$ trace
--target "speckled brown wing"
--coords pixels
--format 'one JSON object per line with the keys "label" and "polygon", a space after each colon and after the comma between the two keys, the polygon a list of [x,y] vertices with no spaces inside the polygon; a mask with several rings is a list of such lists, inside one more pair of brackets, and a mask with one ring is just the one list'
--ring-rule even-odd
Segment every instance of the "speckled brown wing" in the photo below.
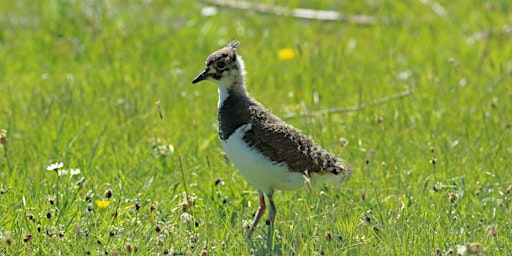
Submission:
{"label": "speckled brown wing", "polygon": [[276,162],[281,163],[285,162],[292,171],[297,172],[310,173],[314,172],[319,173],[330,172],[336,175],[341,173],[350,171],[346,165],[330,153],[324,150],[301,132],[295,128],[287,124],[271,114],[263,108],[257,107],[251,108],[252,120],[252,129],[246,132],[244,139],[248,145],[257,149],[270,159]]}

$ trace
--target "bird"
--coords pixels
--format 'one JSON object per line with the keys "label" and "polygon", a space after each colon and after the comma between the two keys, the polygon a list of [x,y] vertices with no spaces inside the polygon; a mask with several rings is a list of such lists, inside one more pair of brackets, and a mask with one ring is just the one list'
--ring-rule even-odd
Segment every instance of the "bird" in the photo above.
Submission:
{"label": "bird", "polygon": [[256,187],[259,199],[259,205],[249,230],[247,237],[251,238],[267,208],[266,197],[269,205],[267,223],[269,235],[273,234],[276,216],[276,208],[273,196],[275,190],[289,191],[299,189],[303,187],[313,187],[326,181],[343,183],[351,177],[353,170],[348,163],[322,148],[299,130],[281,120],[248,94],[246,87],[246,75],[244,62],[237,52],[240,42],[234,39],[224,47],[210,54],[206,60],[206,68],[192,81],[193,85],[204,80],[214,82],[218,88],[218,134],[223,149],[227,157],[241,173],[249,183]]}

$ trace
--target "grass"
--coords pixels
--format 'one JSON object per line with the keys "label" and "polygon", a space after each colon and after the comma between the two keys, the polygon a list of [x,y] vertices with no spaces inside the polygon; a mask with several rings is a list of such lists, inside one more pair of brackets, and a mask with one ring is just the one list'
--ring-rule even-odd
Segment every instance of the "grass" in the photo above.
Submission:
{"label": "grass", "polygon": [[[69,254],[147,254],[312,255],[438,255],[462,253],[464,249],[490,255],[503,255],[512,249],[512,194],[511,97],[512,50],[509,13],[512,6],[507,0],[480,2],[439,1],[440,10],[434,1],[336,3],[328,1],[310,3],[294,1],[288,7],[338,10],[344,13],[371,15],[392,22],[369,25],[300,19],[218,7],[214,16],[201,16],[201,10],[211,5],[186,1],[63,1],[1,1],[0,7],[0,127],[8,140],[3,146],[0,171],[0,254],[14,255]],[[244,238],[258,202],[255,190],[224,157],[215,130],[217,93],[214,84],[190,85],[193,78],[203,69],[206,56],[234,38],[239,39],[248,74],[248,91],[279,116],[366,104],[409,90],[412,95],[357,111],[289,118],[289,122],[349,162],[356,168],[353,178],[343,187],[327,185],[313,191],[275,193],[278,212],[274,245],[268,247],[264,224],[258,228],[255,240],[248,241]],[[60,175],[45,168],[56,161],[64,163],[63,169],[80,169],[80,175]],[[298,53],[292,60],[282,61],[277,58],[278,50],[290,47]],[[95,200],[111,202],[104,210],[97,206]],[[341,148],[340,137],[349,143]]]}

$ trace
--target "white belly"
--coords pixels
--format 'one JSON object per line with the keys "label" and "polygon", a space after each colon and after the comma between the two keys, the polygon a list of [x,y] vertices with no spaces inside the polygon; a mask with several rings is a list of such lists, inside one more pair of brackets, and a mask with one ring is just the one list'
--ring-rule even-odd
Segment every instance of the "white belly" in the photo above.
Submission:
{"label": "white belly", "polygon": [[222,141],[222,146],[229,159],[233,162],[235,166],[249,182],[263,192],[268,194],[275,189],[284,190],[292,190],[300,188],[305,184],[303,173],[291,172],[287,166],[283,163],[279,164],[272,162],[265,156],[255,149],[249,147],[243,140],[244,133],[251,129],[251,124],[240,126],[228,139],[229,140]]}

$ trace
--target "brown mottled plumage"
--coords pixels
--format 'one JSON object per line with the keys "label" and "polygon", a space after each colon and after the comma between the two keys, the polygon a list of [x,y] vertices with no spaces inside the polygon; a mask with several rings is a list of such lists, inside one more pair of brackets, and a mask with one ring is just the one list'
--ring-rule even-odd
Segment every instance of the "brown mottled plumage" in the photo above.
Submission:
{"label": "brown mottled plumage", "polygon": [[250,238],[266,208],[264,194],[268,197],[270,205],[269,216],[269,232],[272,233],[276,211],[272,196],[275,189],[286,190],[298,189],[306,184],[316,184],[326,180],[346,181],[352,175],[352,169],[343,161],[337,158],[332,154],[324,150],[301,132],[272,114],[259,103],[247,94],[244,77],[245,73],[243,60],[237,54],[238,41],[233,41],[223,48],[213,53],[207,58],[205,70],[193,80],[193,84],[203,80],[211,80],[217,84],[219,91],[218,116],[219,124],[219,135],[225,152],[250,183],[257,187],[260,197],[260,205],[249,234]]}
{"label": "brown mottled plumage", "polygon": [[303,173],[319,173],[330,172],[337,174],[350,171],[350,169],[346,164],[341,162],[332,154],[324,150],[301,132],[292,126],[284,122],[277,117],[273,115],[259,103],[246,95],[238,95],[231,93],[219,110],[219,135],[221,139],[227,139],[238,128],[242,125],[248,123],[253,123],[252,129],[246,132],[243,139],[249,146],[258,150],[263,154],[274,162],[281,163],[285,163],[289,167],[291,171]]}

